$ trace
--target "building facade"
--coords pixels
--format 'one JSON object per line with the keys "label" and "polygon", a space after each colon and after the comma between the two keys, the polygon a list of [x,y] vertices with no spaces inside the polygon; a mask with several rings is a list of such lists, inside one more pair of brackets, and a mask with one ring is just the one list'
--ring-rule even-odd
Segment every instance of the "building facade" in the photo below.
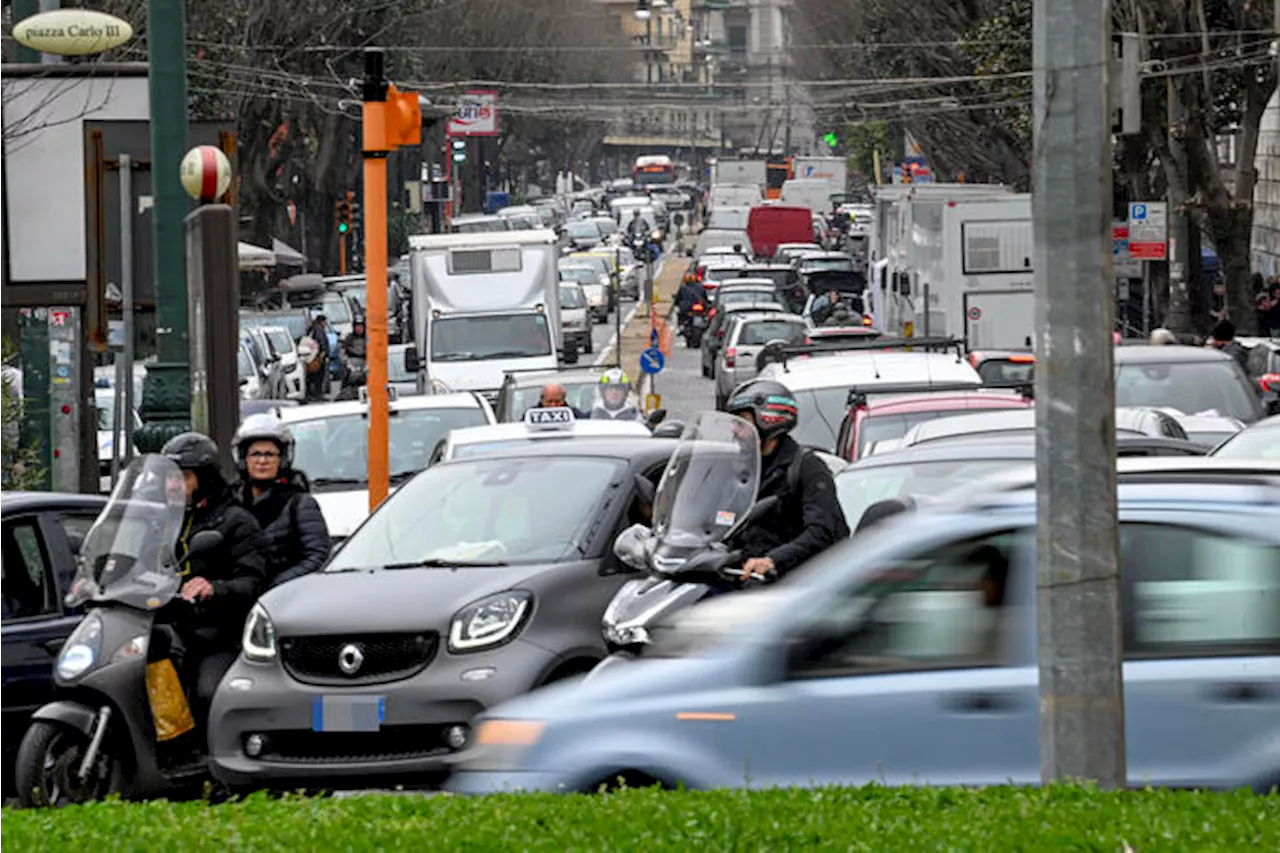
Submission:
{"label": "building facade", "polygon": [[1268,104],[1261,122],[1255,163],[1257,176],[1253,199],[1254,210],[1251,243],[1254,270],[1268,277],[1280,274],[1280,93],[1276,93]]}

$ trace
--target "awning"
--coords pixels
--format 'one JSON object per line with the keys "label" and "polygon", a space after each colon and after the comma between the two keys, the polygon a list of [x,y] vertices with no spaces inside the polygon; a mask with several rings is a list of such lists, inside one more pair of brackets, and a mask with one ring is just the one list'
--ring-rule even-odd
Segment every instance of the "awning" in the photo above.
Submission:
{"label": "awning", "polygon": [[273,238],[272,243],[272,250],[275,255],[277,264],[287,266],[305,267],[306,259],[301,253],[277,238]]}
{"label": "awning", "polygon": [[276,256],[272,251],[249,243],[239,242],[238,247],[239,269],[244,270],[252,269],[273,268],[276,263]]}

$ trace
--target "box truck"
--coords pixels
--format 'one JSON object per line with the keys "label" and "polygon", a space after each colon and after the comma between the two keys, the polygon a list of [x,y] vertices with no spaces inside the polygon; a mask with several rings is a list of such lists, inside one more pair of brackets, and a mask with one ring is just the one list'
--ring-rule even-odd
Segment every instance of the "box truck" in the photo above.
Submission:
{"label": "box truck", "polygon": [[718,159],[712,164],[711,179],[711,184],[726,184],[755,185],[763,191],[767,182],[767,163],[763,160],[742,160]]}

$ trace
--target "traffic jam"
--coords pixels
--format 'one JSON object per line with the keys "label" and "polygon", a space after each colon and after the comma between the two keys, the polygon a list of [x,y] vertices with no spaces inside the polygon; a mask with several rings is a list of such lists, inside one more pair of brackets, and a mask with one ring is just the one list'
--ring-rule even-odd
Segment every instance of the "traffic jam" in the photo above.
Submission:
{"label": "traffic jam", "polygon": [[[253,792],[409,788],[469,794],[509,791],[594,792],[604,788],[1040,784],[1037,650],[1035,329],[1028,261],[975,277],[969,272],[1030,244],[1030,198],[1000,186],[931,184],[847,192],[846,177],[781,179],[765,161],[713,161],[709,174],[658,155],[637,158],[630,177],[451,220],[446,233],[414,235],[388,271],[389,496],[371,513],[365,278],[296,274],[244,295],[238,345],[242,413],[227,471],[211,438],[188,432],[122,466],[103,441],[103,495],[9,492],[4,495],[4,794],[24,807]],[[1280,339],[1220,333],[1202,347],[1157,334],[1115,338],[1115,413],[1089,413],[1115,431],[1127,772],[1134,786],[1269,789],[1280,781]],[[101,376],[102,409],[115,404],[111,376]],[[964,239],[977,226],[993,245]]]}

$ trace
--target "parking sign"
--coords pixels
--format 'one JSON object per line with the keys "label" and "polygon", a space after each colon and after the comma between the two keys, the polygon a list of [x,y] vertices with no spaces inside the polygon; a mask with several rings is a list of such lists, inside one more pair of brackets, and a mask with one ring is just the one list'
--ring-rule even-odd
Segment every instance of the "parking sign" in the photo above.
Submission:
{"label": "parking sign", "polygon": [[1163,202],[1131,203],[1129,211],[1129,226],[1128,243],[1129,255],[1132,260],[1150,260],[1161,261],[1167,259],[1167,204]]}

